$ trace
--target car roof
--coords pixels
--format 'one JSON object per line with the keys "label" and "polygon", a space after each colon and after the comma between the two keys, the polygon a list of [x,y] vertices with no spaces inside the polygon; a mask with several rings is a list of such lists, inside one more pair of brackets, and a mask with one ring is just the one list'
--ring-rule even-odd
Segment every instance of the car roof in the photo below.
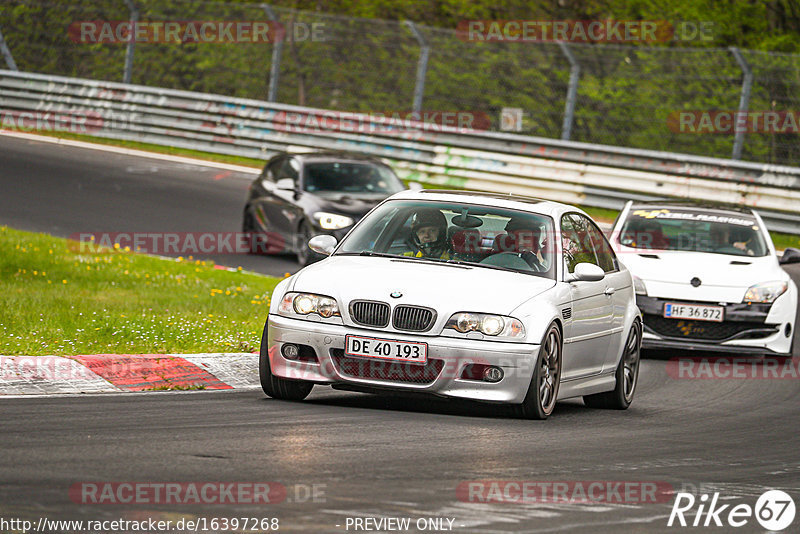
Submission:
{"label": "car roof", "polygon": [[748,207],[731,204],[720,203],[708,201],[696,201],[688,200],[670,200],[646,202],[633,202],[631,206],[631,210],[638,209],[655,210],[672,208],[699,212],[718,215],[743,215],[754,216],[754,210]]}
{"label": "car roof", "polygon": [[315,152],[288,152],[280,154],[282,155],[289,155],[305,161],[305,162],[330,161],[361,162],[366,162],[385,165],[380,159],[367,155],[359,153],[342,151],[317,151]]}
{"label": "car roof", "polygon": [[397,193],[389,198],[394,199],[412,199],[428,201],[440,201],[462,203],[472,203],[531,212],[546,215],[558,219],[565,212],[576,212],[586,215],[584,211],[574,206],[544,199],[512,193],[506,194],[476,191],[454,190],[441,190],[423,189],[421,190],[408,190]]}

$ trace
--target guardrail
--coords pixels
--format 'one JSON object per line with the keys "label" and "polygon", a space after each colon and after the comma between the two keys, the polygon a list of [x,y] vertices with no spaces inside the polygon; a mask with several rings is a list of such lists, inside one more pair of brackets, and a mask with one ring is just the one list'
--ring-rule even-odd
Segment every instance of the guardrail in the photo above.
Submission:
{"label": "guardrail", "polygon": [[262,101],[109,82],[0,70],[0,109],[4,127],[12,126],[71,129],[78,133],[264,159],[282,150],[344,150],[365,153],[382,158],[394,166],[401,178],[454,187],[529,194],[574,204],[619,209],[627,199],[682,198],[729,202],[758,209],[771,230],[800,234],[800,168],[614,147],[459,128],[358,114],[321,110]]}

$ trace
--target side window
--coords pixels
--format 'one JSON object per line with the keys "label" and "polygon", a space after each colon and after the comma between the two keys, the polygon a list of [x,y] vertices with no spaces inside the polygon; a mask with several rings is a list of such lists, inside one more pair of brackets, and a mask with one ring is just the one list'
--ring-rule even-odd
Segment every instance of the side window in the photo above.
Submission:
{"label": "side window", "polygon": [[616,257],[608,241],[599,229],[588,219],[582,216],[572,215],[572,217],[584,220],[589,232],[600,267],[607,273],[615,271],[618,269]]}
{"label": "side window", "polygon": [[261,178],[267,180],[271,182],[276,182],[277,180],[278,173],[282,164],[284,163],[285,159],[284,157],[278,157],[267,163],[262,173]]}
{"label": "side window", "polygon": [[575,218],[570,215],[564,215],[561,220],[562,244],[566,268],[569,273],[573,273],[576,265],[580,263],[590,263],[600,266],[593,247],[590,235],[586,226],[587,221]]}
{"label": "side window", "polygon": [[281,179],[290,178],[297,184],[299,173],[299,163],[294,157],[289,157],[283,159],[276,176],[277,180]]}
{"label": "side window", "polygon": [[293,157],[289,157],[285,166],[283,170],[286,177],[294,179],[293,181],[297,182],[299,177],[300,165],[297,159]]}

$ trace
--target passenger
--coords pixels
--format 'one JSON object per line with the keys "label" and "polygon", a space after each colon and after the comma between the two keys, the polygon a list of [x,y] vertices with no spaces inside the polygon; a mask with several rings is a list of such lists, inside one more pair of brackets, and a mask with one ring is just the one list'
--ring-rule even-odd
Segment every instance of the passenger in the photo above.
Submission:
{"label": "passenger", "polygon": [[412,238],[416,251],[405,252],[406,256],[427,258],[452,259],[447,246],[447,221],[443,213],[436,209],[423,209],[414,214],[411,226]]}

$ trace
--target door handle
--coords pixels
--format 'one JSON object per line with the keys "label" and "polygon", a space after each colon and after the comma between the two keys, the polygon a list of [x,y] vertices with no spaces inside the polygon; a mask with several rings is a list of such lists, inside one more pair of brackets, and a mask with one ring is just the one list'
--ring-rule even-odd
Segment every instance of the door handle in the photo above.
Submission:
{"label": "door handle", "polygon": [[611,287],[610,288],[606,288],[605,292],[603,293],[607,296],[611,296],[616,292],[615,288]]}

